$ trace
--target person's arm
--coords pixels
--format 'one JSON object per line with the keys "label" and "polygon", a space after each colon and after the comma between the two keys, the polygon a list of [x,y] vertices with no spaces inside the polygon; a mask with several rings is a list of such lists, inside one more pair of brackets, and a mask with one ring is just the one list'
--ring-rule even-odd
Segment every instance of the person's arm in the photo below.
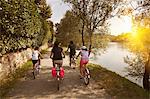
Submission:
{"label": "person's arm", "polygon": [[90,56],[91,50],[88,51],[88,56]]}
{"label": "person's arm", "polygon": [[80,51],[77,56],[76,58],[80,57],[78,56],[81,55],[81,51]]}
{"label": "person's arm", "polygon": [[42,59],[44,57],[42,55],[39,51],[39,55]]}
{"label": "person's arm", "polygon": [[62,51],[63,58],[65,58],[65,53]]}
{"label": "person's arm", "polygon": [[53,50],[51,50],[50,54],[50,58],[52,58],[53,54]]}
{"label": "person's arm", "polygon": [[70,45],[68,45],[67,49],[67,53],[70,47]]}
{"label": "person's arm", "polygon": [[65,58],[65,53],[63,52],[63,48],[61,48],[61,53],[63,56],[61,57]]}

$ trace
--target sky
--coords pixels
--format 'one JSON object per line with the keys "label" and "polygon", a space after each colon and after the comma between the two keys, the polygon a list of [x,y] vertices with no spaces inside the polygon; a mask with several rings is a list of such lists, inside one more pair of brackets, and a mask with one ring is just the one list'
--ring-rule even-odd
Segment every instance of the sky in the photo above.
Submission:
{"label": "sky", "polygon": [[51,20],[55,23],[59,23],[61,19],[62,19],[66,12],[66,11],[70,9],[71,8],[67,5],[69,4],[65,4],[61,1],[63,0],[46,0],[48,5],[50,5],[51,9],[52,9],[52,13]]}
{"label": "sky", "polygon": [[[131,18],[126,16],[121,18],[120,19],[116,17],[115,16],[112,20],[111,18],[110,24],[111,22],[110,28],[109,26],[112,35],[118,35],[124,32],[128,32],[131,31]],[[63,0],[47,0],[47,4],[51,6],[52,12],[51,20],[55,23],[53,24],[58,23],[59,23],[61,19],[62,19],[66,12],[66,11],[70,9],[71,8],[67,5],[69,4],[65,4],[61,1]]]}
{"label": "sky", "polygon": [[123,33],[130,32],[132,29],[132,18],[128,16],[123,16],[120,18],[115,17],[111,19],[110,24],[111,24],[109,28],[110,28],[111,34],[116,35]]}

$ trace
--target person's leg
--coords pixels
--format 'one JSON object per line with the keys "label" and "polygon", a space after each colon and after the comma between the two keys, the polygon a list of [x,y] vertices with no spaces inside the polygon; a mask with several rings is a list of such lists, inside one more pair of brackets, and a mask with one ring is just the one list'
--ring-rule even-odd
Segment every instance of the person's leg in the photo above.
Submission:
{"label": "person's leg", "polygon": [[32,60],[33,68],[34,71],[35,67],[36,61],[34,60]]}
{"label": "person's leg", "polygon": [[83,77],[83,60],[81,60],[80,63],[80,76]]}
{"label": "person's leg", "polygon": [[72,55],[70,52],[70,61],[69,65],[71,68],[71,63]]}
{"label": "person's leg", "polygon": [[52,61],[53,65],[53,67],[55,67],[55,63],[53,59]]}

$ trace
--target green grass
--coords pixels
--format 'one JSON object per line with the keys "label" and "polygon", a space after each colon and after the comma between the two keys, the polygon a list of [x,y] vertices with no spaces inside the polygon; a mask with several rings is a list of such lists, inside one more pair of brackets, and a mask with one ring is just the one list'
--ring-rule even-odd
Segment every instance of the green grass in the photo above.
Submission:
{"label": "green grass", "polygon": [[109,71],[106,69],[99,66],[100,65],[89,64],[88,66],[90,70],[92,79],[94,79],[94,81],[100,86],[100,90],[101,88],[106,89],[106,92],[114,99],[150,99],[150,93],[147,92],[142,88],[126,79],[113,72]]}
{"label": "green grass", "polygon": [[13,89],[13,86],[16,82],[18,79],[23,77],[26,71],[27,71],[31,68],[32,64],[31,60],[30,62],[29,60],[28,62],[24,64],[21,68],[15,69],[17,70],[13,73],[8,75],[4,80],[0,82],[0,98],[5,96],[6,92],[7,94],[8,92],[12,87]]}

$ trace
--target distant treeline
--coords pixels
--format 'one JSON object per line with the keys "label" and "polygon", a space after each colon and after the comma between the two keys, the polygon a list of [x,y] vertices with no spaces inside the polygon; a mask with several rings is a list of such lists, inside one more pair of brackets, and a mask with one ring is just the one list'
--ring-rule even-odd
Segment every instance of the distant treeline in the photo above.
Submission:
{"label": "distant treeline", "polygon": [[111,35],[110,34],[109,38],[111,42],[128,42],[131,37],[131,33],[123,33],[117,36]]}

